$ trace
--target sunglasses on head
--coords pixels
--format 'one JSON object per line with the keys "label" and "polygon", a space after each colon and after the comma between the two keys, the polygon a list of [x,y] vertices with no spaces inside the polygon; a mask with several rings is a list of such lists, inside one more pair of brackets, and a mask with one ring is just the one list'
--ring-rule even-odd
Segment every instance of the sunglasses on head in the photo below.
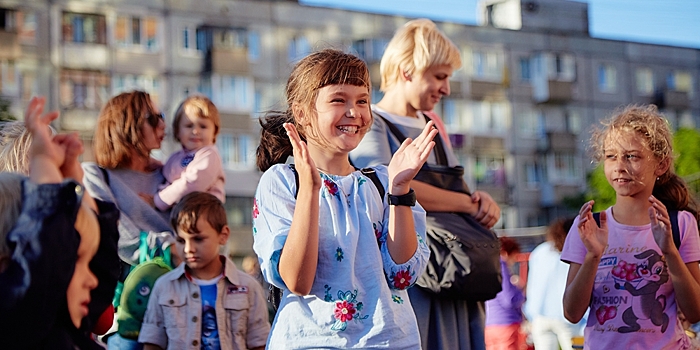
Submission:
{"label": "sunglasses on head", "polygon": [[163,112],[158,113],[148,112],[147,116],[147,120],[150,125],[154,127],[158,126],[159,121],[161,120],[165,121],[165,116]]}

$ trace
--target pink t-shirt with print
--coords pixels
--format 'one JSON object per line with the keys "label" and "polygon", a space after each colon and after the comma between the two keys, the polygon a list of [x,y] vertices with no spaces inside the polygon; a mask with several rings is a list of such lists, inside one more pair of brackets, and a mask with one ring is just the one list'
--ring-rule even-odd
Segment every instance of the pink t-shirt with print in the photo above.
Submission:
{"label": "pink t-shirt with print", "polygon": [[[609,233],[608,243],[598,268],[593,289],[588,320],[584,334],[585,342],[583,349],[690,349],[690,341],[678,319],[675,295],[666,264],[655,241],[649,224],[640,226],[623,225],[615,221],[612,214],[612,209],[606,209]],[[681,245],[679,250],[682,260],[687,263],[700,261],[700,239],[696,220],[689,212],[681,211],[678,215]],[[583,263],[586,251],[578,232],[579,217],[577,217],[567,237],[560,260],[567,262]]]}

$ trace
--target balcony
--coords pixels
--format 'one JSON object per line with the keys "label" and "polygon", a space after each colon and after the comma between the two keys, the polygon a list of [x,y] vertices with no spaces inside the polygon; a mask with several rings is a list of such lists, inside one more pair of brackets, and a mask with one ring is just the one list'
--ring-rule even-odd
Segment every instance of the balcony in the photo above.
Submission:
{"label": "balcony", "polygon": [[668,88],[656,92],[653,99],[652,103],[656,104],[659,108],[664,109],[688,109],[690,106],[690,99],[687,92],[680,91],[669,89]]}
{"label": "balcony", "polygon": [[498,82],[483,80],[477,78],[473,78],[469,81],[470,93],[470,98],[477,100],[482,100],[488,98],[505,98],[505,90],[504,86],[502,82]]}
{"label": "balcony", "polygon": [[226,75],[247,75],[251,73],[248,57],[248,51],[246,48],[238,47],[230,48],[216,47],[212,47],[207,53],[204,64],[204,71],[208,73],[216,73]]}
{"label": "balcony", "polygon": [[109,66],[109,51],[107,45],[97,44],[73,43],[64,43],[60,51],[62,65],[64,68],[96,70],[108,70]]}
{"label": "balcony", "polygon": [[547,79],[545,82],[541,83],[533,82],[533,99],[535,103],[565,103],[572,100],[573,96],[573,82]]}
{"label": "balcony", "polygon": [[0,30],[0,59],[16,59],[20,57],[22,53],[21,46],[19,41],[19,37],[18,33],[12,31]]}
{"label": "balcony", "polygon": [[474,151],[495,151],[499,153],[505,152],[505,141],[502,137],[479,136],[473,136],[471,142],[471,146]]}
{"label": "balcony", "polygon": [[139,74],[143,74],[145,72],[162,72],[164,68],[163,56],[159,53],[147,52],[137,52],[126,50],[115,50],[113,54],[113,67],[116,72]]}
{"label": "balcony", "polygon": [[250,114],[240,113],[224,113],[220,111],[221,125],[221,129],[226,129],[244,132],[250,132],[255,125],[256,119],[251,118]]}
{"label": "balcony", "polygon": [[76,131],[84,135],[89,135],[91,136],[95,129],[97,124],[97,120],[100,111],[91,109],[65,109],[61,111],[60,120],[60,127],[62,131]]}
{"label": "balcony", "polygon": [[539,143],[539,150],[546,153],[556,150],[557,151],[569,151],[573,152],[577,149],[577,145],[578,139],[576,135],[566,132],[547,132],[547,137]]}

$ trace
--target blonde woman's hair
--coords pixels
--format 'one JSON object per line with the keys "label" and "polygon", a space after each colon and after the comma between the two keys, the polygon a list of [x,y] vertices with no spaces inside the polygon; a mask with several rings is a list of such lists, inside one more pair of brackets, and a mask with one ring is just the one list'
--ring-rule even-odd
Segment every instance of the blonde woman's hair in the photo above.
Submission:
{"label": "blonde woman's hair", "polygon": [[6,241],[6,236],[13,227],[18,219],[21,208],[22,182],[24,176],[18,173],[6,172],[0,172],[0,205],[0,273],[3,269],[3,265],[2,261],[9,257],[11,253]]}
{"label": "blonde woman's hair", "polygon": [[24,122],[20,121],[14,121],[10,122],[4,122],[0,124],[0,171],[5,172],[16,172],[28,174],[29,170],[28,150],[31,143],[31,136],[25,127]]}
{"label": "blonde woman's hair", "polygon": [[431,67],[438,65],[448,65],[454,70],[459,69],[462,65],[459,49],[430,19],[416,19],[406,23],[403,27],[399,28],[387,46],[380,63],[381,84],[380,90],[385,92],[392,88],[401,78],[404,73],[410,75],[419,74]]}
{"label": "blonde woman's hair", "polygon": [[173,133],[176,141],[180,142],[179,138],[180,122],[186,114],[194,115],[200,118],[212,120],[214,127],[214,143],[215,141],[220,129],[220,117],[218,109],[210,99],[203,95],[194,95],[185,99],[180,105],[176,111],[172,126],[173,128]]}

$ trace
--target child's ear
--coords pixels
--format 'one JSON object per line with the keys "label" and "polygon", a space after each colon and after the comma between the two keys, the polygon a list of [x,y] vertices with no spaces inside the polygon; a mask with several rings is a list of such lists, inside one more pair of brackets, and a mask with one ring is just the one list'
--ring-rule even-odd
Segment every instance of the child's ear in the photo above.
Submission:
{"label": "child's ear", "polygon": [[665,174],[669,169],[671,162],[669,157],[665,157],[659,164],[656,169],[655,174],[657,177]]}
{"label": "child's ear", "polygon": [[305,117],[303,109],[300,106],[297,102],[296,102],[292,104],[292,116],[297,124],[298,125],[303,125]]}
{"label": "child's ear", "polygon": [[219,244],[220,245],[225,245],[227,242],[230,235],[230,228],[227,226],[229,225],[224,225],[221,231],[218,236]]}

